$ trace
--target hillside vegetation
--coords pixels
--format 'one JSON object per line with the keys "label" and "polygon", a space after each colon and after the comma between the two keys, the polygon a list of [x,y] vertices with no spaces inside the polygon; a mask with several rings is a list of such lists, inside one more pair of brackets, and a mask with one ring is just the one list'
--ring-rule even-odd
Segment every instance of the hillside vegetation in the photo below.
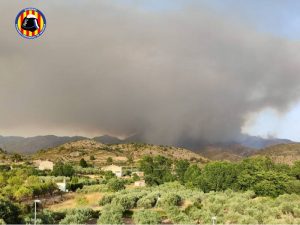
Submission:
{"label": "hillside vegetation", "polygon": [[273,146],[268,147],[256,153],[256,155],[260,155],[269,157],[271,160],[277,163],[292,164],[296,161],[299,161],[300,159],[300,143],[293,143],[291,144],[281,144]]}
{"label": "hillside vegetation", "polygon": [[161,146],[146,144],[139,144],[135,143],[127,144],[115,144],[107,145],[91,140],[83,140],[64,144],[58,147],[45,150],[41,150],[32,156],[33,159],[47,159],[55,162],[58,161],[64,161],[77,162],[83,158],[89,160],[92,155],[94,158],[93,163],[97,165],[101,165],[106,164],[108,158],[111,158],[113,163],[125,164],[130,160],[132,164],[136,162],[146,155],[153,155],[151,156],[159,155],[164,156],[171,159],[186,159],[193,162],[205,163],[209,161],[208,159],[198,154],[186,149],[166,146]]}

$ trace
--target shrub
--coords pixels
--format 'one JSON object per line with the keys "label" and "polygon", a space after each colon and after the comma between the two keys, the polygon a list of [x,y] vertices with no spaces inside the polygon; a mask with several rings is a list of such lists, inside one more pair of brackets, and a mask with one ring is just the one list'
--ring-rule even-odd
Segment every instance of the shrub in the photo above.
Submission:
{"label": "shrub", "polygon": [[138,201],[137,195],[136,197],[134,193],[133,194],[121,195],[114,198],[111,203],[114,205],[118,205],[123,206],[121,207],[125,210],[128,210],[135,207],[136,205],[137,199]]}
{"label": "shrub", "polygon": [[118,205],[112,205],[110,204],[106,206],[103,209],[98,221],[96,222],[99,224],[122,224],[123,208],[122,206]]}
{"label": "shrub", "polygon": [[[45,210],[41,213],[38,213],[37,215],[37,219],[36,223],[39,224],[56,224],[57,222],[65,217],[65,213],[53,212]],[[34,224],[34,215],[35,214],[31,213],[25,219],[26,224]]]}
{"label": "shrub", "polygon": [[158,204],[161,207],[176,206],[180,205],[181,201],[181,197],[179,195],[172,193],[168,193],[164,195],[159,199]]}
{"label": "shrub", "polygon": [[97,185],[95,185],[85,186],[84,185],[82,189],[77,189],[77,191],[75,192],[79,193],[83,193],[88,194],[86,193],[102,192],[107,192],[108,190],[106,186],[107,185],[101,184]]}
{"label": "shrub", "polygon": [[183,212],[177,207],[175,206],[167,206],[166,208],[166,212],[169,219],[171,219],[172,222],[176,224],[191,224],[192,222],[190,218]]}
{"label": "shrub", "polygon": [[105,195],[100,199],[99,204],[101,206],[103,206],[111,203],[114,197],[115,196],[111,194],[107,194]]}
{"label": "shrub", "polygon": [[52,174],[55,176],[63,176],[72,177],[75,173],[75,171],[72,165],[68,164],[64,164],[61,162],[59,162],[55,164],[53,168]]}
{"label": "shrub", "polygon": [[143,210],[135,212],[134,211],[133,218],[134,222],[137,224],[159,224],[161,221],[161,217],[158,212],[150,210]]}
{"label": "shrub", "polygon": [[82,157],[79,163],[79,165],[83,168],[87,168],[88,166],[88,165],[85,159],[83,158]]}
{"label": "shrub", "polygon": [[84,208],[80,209],[76,209],[68,211],[65,218],[62,220],[61,220],[59,224],[82,224],[86,223],[89,219],[93,218],[93,215],[94,213],[92,209]]}
{"label": "shrub", "polygon": [[139,207],[147,209],[151,208],[155,206],[158,198],[159,197],[159,193],[151,193],[147,195],[138,200],[137,205]]}
{"label": "shrub", "polygon": [[124,181],[117,178],[113,178],[109,180],[107,184],[107,186],[109,190],[114,192],[119,191],[123,189],[125,189]]}
{"label": "shrub", "polygon": [[16,224],[21,223],[21,219],[20,217],[21,211],[19,207],[9,201],[5,200],[0,198],[0,217],[5,223],[10,224]]}

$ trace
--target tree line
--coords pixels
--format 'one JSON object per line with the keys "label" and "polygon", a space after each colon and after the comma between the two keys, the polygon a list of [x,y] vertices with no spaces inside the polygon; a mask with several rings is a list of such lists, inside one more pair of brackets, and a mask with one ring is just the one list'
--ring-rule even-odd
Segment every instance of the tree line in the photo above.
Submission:
{"label": "tree line", "polygon": [[197,164],[192,164],[186,160],[178,160],[174,162],[172,160],[162,156],[157,156],[153,157],[149,156],[145,156],[140,162],[140,168],[145,174],[145,180],[147,184],[151,186],[163,184],[164,182],[178,181],[185,186],[199,189],[206,193],[212,191],[224,191],[228,189],[236,191],[242,191],[253,190],[258,195],[276,197],[285,193],[296,193],[300,194],[300,161],[295,162],[293,166],[273,163],[269,158],[264,157],[248,158],[236,163],[223,161],[209,162],[201,168]]}

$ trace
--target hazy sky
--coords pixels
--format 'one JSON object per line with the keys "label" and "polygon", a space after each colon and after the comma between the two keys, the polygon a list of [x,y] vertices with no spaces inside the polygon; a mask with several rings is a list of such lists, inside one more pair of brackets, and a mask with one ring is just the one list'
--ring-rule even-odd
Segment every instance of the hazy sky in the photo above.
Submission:
{"label": "hazy sky", "polygon": [[[140,133],[150,142],[173,144],[182,139],[205,139],[213,141],[234,140],[242,132],[264,136],[271,135],[300,141],[300,75],[300,28],[300,2],[292,0],[251,0],[247,1],[231,0],[175,1],[167,0],[114,0],[108,1],[84,0],[22,1],[4,0],[1,5],[0,68],[0,135],[14,135],[31,136],[40,134],[79,135],[95,136],[106,133],[121,136]],[[22,39],[15,30],[13,22],[20,9],[30,6],[35,7],[44,12],[47,20],[47,28],[42,37],[34,40]]]}

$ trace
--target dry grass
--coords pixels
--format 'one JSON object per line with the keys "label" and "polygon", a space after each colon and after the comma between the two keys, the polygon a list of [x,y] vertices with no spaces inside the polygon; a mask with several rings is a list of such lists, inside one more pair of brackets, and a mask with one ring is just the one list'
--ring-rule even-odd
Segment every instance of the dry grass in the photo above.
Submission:
{"label": "dry grass", "polygon": [[67,194],[66,194],[68,198],[67,200],[60,203],[54,204],[47,207],[49,210],[54,211],[58,211],[67,209],[78,208],[79,206],[76,200],[76,198],[80,196],[86,198],[87,202],[87,204],[83,205],[82,206],[94,209],[95,210],[97,210],[101,208],[98,203],[101,198],[102,198],[103,194],[101,193],[93,193],[85,194],[73,193],[69,193]]}

